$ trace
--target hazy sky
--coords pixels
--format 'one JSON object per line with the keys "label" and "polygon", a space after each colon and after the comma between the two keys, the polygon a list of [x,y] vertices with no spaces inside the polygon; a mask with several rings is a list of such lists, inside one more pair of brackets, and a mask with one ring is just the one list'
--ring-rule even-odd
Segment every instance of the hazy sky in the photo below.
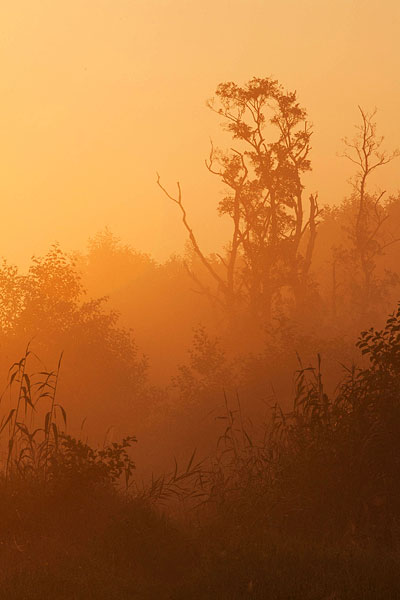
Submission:
{"label": "hazy sky", "polygon": [[[1,0],[0,81],[0,185],[2,216],[0,223],[0,254],[23,264],[32,253],[43,253],[55,239],[68,249],[84,247],[88,237],[108,226],[127,243],[161,258],[183,247],[185,237],[174,205],[169,204],[155,185],[156,169],[168,185],[180,178],[190,216],[208,250],[220,239],[223,228],[213,212],[220,188],[204,168],[211,135],[218,144],[218,119],[204,105],[220,81],[233,80],[241,84],[253,76],[274,76],[288,89],[296,89],[314,124],[312,189],[318,189],[322,202],[338,202],[346,193],[351,168],[337,154],[341,148],[341,138],[352,133],[352,125],[357,119],[358,102],[368,109],[378,106],[378,122],[389,147],[400,144],[400,4],[399,0],[127,0]],[[399,189],[400,162],[387,167],[383,179],[388,190]]]}

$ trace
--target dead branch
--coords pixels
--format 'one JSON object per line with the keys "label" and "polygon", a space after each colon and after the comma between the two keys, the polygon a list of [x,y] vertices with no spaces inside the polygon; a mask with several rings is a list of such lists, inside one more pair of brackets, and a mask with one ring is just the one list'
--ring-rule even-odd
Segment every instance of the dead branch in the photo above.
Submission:
{"label": "dead branch", "polygon": [[202,252],[192,229],[187,220],[187,214],[182,201],[182,194],[179,180],[177,183],[178,193],[178,198],[173,197],[161,183],[159,174],[157,172],[157,184],[166,196],[179,207],[182,217],[182,221],[189,235],[190,240],[195,251],[204,266],[213,278],[218,284],[222,290],[226,290],[226,284],[214,269],[209,261]]}

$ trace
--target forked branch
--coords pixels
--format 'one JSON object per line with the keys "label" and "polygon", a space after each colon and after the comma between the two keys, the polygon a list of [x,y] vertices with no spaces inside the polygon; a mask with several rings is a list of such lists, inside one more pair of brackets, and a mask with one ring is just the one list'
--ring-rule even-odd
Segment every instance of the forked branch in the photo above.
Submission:
{"label": "forked branch", "polygon": [[177,182],[178,196],[176,197],[172,196],[165,187],[161,183],[160,176],[157,172],[157,184],[166,196],[179,207],[182,217],[182,221],[187,231],[194,250],[204,266],[223,291],[226,291],[226,283],[215,270],[205,255],[203,254],[195,236],[193,230],[188,221],[186,210],[183,204],[181,187],[179,181]]}

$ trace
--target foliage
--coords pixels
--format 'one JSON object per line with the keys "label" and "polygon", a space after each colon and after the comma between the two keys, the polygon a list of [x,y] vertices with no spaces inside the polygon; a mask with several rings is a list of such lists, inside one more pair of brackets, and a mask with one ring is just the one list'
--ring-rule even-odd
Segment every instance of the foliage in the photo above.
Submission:
{"label": "foliage", "polygon": [[368,366],[347,368],[345,377],[331,398],[324,390],[320,358],[317,367],[301,367],[296,374],[295,386],[296,392],[292,410],[284,411],[276,404],[272,423],[262,428],[261,435],[244,419],[240,405],[234,410],[226,403],[225,431],[220,440],[219,449],[208,470],[204,471],[201,483],[206,504],[215,507],[217,519],[230,520],[241,529],[251,525],[264,532],[280,530],[285,535],[359,544],[381,544],[389,547],[396,544],[400,519],[400,456],[397,451],[400,432],[400,305],[381,331],[370,330],[362,333],[357,345],[370,362]]}
{"label": "foliage", "polygon": [[204,327],[200,327],[194,331],[193,343],[192,347],[189,351],[189,364],[185,365],[181,365],[178,369],[178,374],[173,380],[174,385],[178,388],[182,398],[189,402],[195,398],[206,400],[210,396],[215,399],[215,396],[219,396],[224,388],[232,385],[232,371],[220,342],[219,338],[211,338],[207,333]]}
{"label": "foliage", "polygon": [[95,449],[87,444],[68,435],[64,434],[61,438],[56,452],[51,455],[49,473],[51,478],[57,482],[66,480],[85,485],[95,485],[111,483],[115,484],[123,477],[127,489],[135,465],[128,453],[132,443],[137,441],[134,436],[128,436],[120,442],[113,442],[100,449]]}
{"label": "foliage", "polygon": [[[55,244],[45,256],[33,258],[27,272],[23,274],[4,263],[0,271],[0,355],[4,362],[10,354],[19,353],[27,339],[34,339],[37,352],[45,363],[56,361],[59,348],[64,348],[63,381],[59,390],[60,400],[65,403],[68,397],[70,415],[73,421],[79,417],[82,421],[81,408],[77,414],[77,405],[85,401],[85,409],[92,412],[93,423],[88,424],[103,430],[109,426],[110,413],[117,405],[122,416],[140,395],[146,381],[147,361],[139,353],[130,331],[119,325],[119,313],[108,308],[106,298],[87,298],[75,260]],[[111,407],[111,397],[115,406]],[[93,411],[95,403],[98,410]]]}
{"label": "foliage", "polygon": [[218,176],[229,193],[218,205],[218,212],[231,218],[233,233],[224,255],[218,255],[221,265],[216,268],[211,258],[204,256],[188,219],[179,182],[177,197],[172,196],[162,185],[158,176],[158,184],[168,198],[178,205],[193,248],[217,288],[216,294],[212,294],[194,273],[190,273],[201,292],[222,303],[233,314],[243,302],[253,315],[268,321],[273,317],[274,307],[282,301],[282,292],[292,294],[297,305],[303,302],[310,276],[309,274],[315,241],[319,211],[316,195],[310,195],[307,217],[303,197],[304,184],[301,176],[312,168],[309,157],[311,132],[305,110],[299,105],[295,92],[285,92],[278,82],[269,78],[254,78],[242,87],[232,82],[220,84],[216,91],[216,98],[208,103],[209,107],[221,117],[235,144],[231,151],[225,153],[212,148],[206,165],[211,173]]}
{"label": "foliage", "polygon": [[10,368],[9,379],[3,398],[7,394],[11,406],[8,413],[3,416],[0,426],[0,435],[8,432],[7,447],[8,451],[4,474],[6,480],[12,482],[15,478],[39,481],[45,485],[49,483],[58,485],[63,482],[72,482],[80,486],[117,484],[124,475],[124,482],[127,489],[135,465],[127,452],[136,438],[132,436],[125,437],[122,441],[106,444],[100,449],[96,449],[66,433],[67,415],[63,406],[59,403],[57,394],[62,355],[55,371],[42,371],[35,373],[29,373],[28,360],[34,356],[28,345],[24,356]]}
{"label": "foliage", "polygon": [[[332,398],[324,390],[320,359],[316,368],[300,366],[295,379],[295,399],[291,412],[275,407],[273,422],[261,428],[261,437],[245,418],[239,401],[233,409],[226,398],[225,426],[215,454],[209,461],[196,461],[194,452],[184,468],[154,478],[140,490],[135,486],[122,496],[116,482],[125,474],[128,480],[134,466],[127,450],[136,439],[131,436],[97,450],[51,426],[59,416],[66,425],[61,405],[54,415],[44,406],[44,424],[33,436],[30,429],[15,427],[23,435],[14,437],[17,449],[29,438],[34,449],[49,440],[43,463],[26,462],[27,468],[18,468],[23,462],[13,452],[6,480],[0,480],[2,583],[8,598],[34,598],[33,589],[49,595],[58,588],[77,598],[129,597],[140,592],[146,598],[263,598],[267,595],[277,600],[285,598],[395,598],[399,588],[397,542],[400,509],[399,462],[396,443],[400,432],[400,304],[382,330],[364,330],[357,345],[370,364],[349,370]],[[29,346],[23,358],[11,368],[8,390],[18,405],[3,420],[3,435],[8,426],[11,437],[18,414],[28,422],[40,411],[41,402],[57,407],[57,383],[60,364],[55,372],[30,374],[26,360],[34,358]],[[217,349],[205,336],[198,334],[198,348]],[[174,515],[174,519],[157,514],[160,503]],[[178,511],[171,512],[172,498],[178,501]],[[204,363],[194,357],[194,362],[200,369]]]}

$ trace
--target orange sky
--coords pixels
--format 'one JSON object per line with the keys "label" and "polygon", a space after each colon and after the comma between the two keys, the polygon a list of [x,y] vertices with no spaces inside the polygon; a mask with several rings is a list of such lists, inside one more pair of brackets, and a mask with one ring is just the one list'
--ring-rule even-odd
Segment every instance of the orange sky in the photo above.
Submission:
{"label": "orange sky", "polygon": [[[378,122],[389,147],[400,144],[400,2],[396,0],[194,0],[3,0],[0,4],[1,37],[0,42],[1,87],[0,94],[0,189],[2,208],[0,227],[0,254],[23,264],[33,252],[42,253],[57,239],[66,250],[84,247],[87,238],[107,225],[126,242],[162,258],[182,248],[185,238],[175,207],[169,204],[155,185],[155,170],[160,172],[166,184],[181,180],[190,216],[208,250],[221,238],[221,224],[213,215],[219,187],[205,169],[203,159],[208,154],[210,134],[217,143],[221,136],[215,116],[204,105],[220,81],[233,80],[241,84],[253,76],[274,76],[288,89],[296,89],[314,124],[312,189],[318,189],[323,202],[339,201],[346,192],[350,166],[337,156],[343,137],[352,133],[352,125],[357,119],[357,102],[368,108],[379,107]],[[399,163],[388,166],[383,176],[388,190],[399,189]]]}

